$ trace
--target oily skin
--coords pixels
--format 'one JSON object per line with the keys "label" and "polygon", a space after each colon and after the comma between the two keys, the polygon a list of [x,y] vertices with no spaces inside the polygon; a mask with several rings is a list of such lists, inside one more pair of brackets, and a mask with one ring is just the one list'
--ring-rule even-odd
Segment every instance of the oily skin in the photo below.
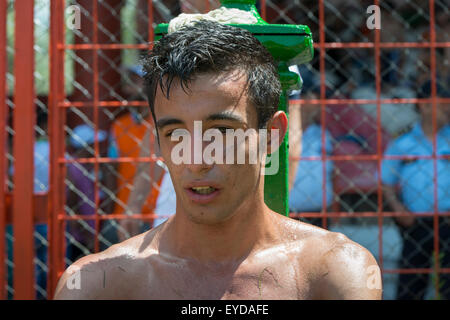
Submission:
{"label": "oily skin", "polygon": [[[159,126],[161,152],[170,171],[177,196],[177,213],[165,223],[144,233],[113,246],[102,252],[84,257],[73,264],[62,276],[56,290],[55,299],[380,299],[381,287],[375,288],[368,286],[368,266],[377,266],[376,261],[367,250],[340,234],[330,232],[280,215],[272,211],[265,205],[263,197],[264,176],[260,175],[261,163],[234,165],[181,164],[177,165],[171,162],[170,154],[174,144],[166,135],[176,128],[183,128],[193,134],[193,120],[203,120],[203,130],[210,128],[257,128],[257,116],[255,107],[249,104],[245,87],[245,76],[236,71],[223,74],[205,74],[197,76],[192,82],[187,93],[177,86],[172,89],[169,100],[158,91],[155,103],[156,122],[162,124],[164,119],[178,119],[170,125]],[[186,195],[185,185],[194,181],[213,183],[220,189],[220,194],[208,204],[197,204]],[[277,111],[266,127],[279,129],[282,140],[287,128],[286,114]],[[232,115],[240,121],[227,119],[211,120],[211,115],[225,112]],[[81,289],[68,289],[77,273],[81,278]],[[380,277],[379,271],[373,275]]]}

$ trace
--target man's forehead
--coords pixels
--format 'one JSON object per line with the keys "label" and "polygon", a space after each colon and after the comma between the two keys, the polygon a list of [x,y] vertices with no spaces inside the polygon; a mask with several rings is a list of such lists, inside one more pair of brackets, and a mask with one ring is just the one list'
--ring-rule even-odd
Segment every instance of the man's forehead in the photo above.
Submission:
{"label": "man's forehead", "polygon": [[[194,96],[200,94],[224,94],[235,98],[239,98],[247,94],[248,86],[246,73],[240,70],[234,70],[232,71],[216,73],[211,72],[195,74],[190,80],[182,83],[181,79],[175,78],[172,80],[170,85],[169,100],[173,94],[178,94],[188,96]],[[167,88],[164,86],[164,92],[158,84],[157,89],[157,98],[166,98]],[[168,76],[163,77],[163,83],[166,84]]]}
{"label": "man's forehead", "polygon": [[[201,110],[202,114],[201,118],[206,118],[210,115],[222,112],[241,114],[242,116],[249,115],[249,104],[247,78],[245,73],[238,71],[220,73],[202,73],[197,75],[189,82],[187,87],[178,79],[174,79],[171,84],[168,98],[158,85],[158,87],[155,99],[155,111],[157,118],[163,117],[168,115],[175,116],[179,118],[190,117],[190,114],[179,114],[180,108],[186,108],[186,112],[197,112]],[[199,108],[199,106],[205,106],[206,108]],[[252,111],[255,108],[251,107]],[[179,113],[173,114],[175,112]]]}

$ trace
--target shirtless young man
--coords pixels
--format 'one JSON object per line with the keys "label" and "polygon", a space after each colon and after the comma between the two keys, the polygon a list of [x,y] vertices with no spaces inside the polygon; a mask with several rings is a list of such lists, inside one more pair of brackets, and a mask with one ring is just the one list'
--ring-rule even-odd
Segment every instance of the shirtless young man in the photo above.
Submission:
{"label": "shirtless young man", "polygon": [[[381,285],[373,285],[373,279],[381,279],[377,262],[367,250],[340,234],[330,232],[283,216],[270,210],[264,202],[264,186],[263,163],[259,158],[257,164],[208,164],[204,161],[199,164],[175,164],[172,158],[172,150],[177,143],[170,138],[176,129],[185,129],[190,135],[194,135],[194,121],[202,121],[203,130],[215,128],[225,133],[227,129],[250,129],[267,128],[278,129],[282,140],[287,129],[286,113],[276,110],[281,89],[275,65],[268,51],[247,31],[213,22],[200,22],[166,36],[156,44],[144,63],[149,104],[158,130],[161,153],[170,171],[177,197],[176,214],[162,225],[111,247],[105,251],[83,257],[66,270],[58,284],[54,299],[381,299]],[[70,282],[74,270],[80,277],[80,287],[71,289]]]}

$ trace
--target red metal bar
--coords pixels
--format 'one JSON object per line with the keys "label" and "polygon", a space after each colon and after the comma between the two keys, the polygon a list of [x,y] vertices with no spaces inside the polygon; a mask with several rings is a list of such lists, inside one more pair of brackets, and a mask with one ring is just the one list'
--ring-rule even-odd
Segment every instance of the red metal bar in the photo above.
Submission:
{"label": "red metal bar", "polygon": [[64,42],[64,0],[50,1],[50,13],[49,66],[50,70],[49,110],[49,140],[50,146],[49,189],[48,232],[49,252],[47,296],[50,300],[54,295],[54,291],[61,272],[64,268],[64,253],[65,249],[64,238],[60,239],[64,229],[61,228],[61,224],[58,218],[58,213],[63,209],[63,199],[61,195],[61,190],[64,190],[63,168],[64,164],[59,163],[58,159],[62,156],[64,148],[64,133],[63,126],[64,122],[61,114],[66,111],[58,107],[59,101],[63,101],[64,91],[64,51],[58,50],[58,45]]}
{"label": "red metal bar", "polygon": [[[343,107],[347,107],[347,105],[373,104],[374,104],[378,101],[375,99],[323,99],[325,100],[319,99],[313,99],[309,100],[305,99],[292,99],[291,101],[294,103],[302,103],[307,102],[310,104],[320,104],[324,102],[329,105],[342,105]],[[380,99],[380,104],[407,104],[426,103],[430,103],[432,102],[431,98],[396,98],[392,99]],[[446,104],[450,103],[450,98],[436,98],[436,104]]]}
{"label": "red metal bar", "polygon": [[[379,260],[379,266],[382,274],[383,272],[383,244],[382,240],[383,222],[383,195],[381,177],[381,160],[383,155],[382,144],[381,121],[381,65],[380,61],[381,57],[380,46],[380,30],[375,28],[375,45],[374,49],[375,67],[376,96],[377,103],[376,104],[377,115],[376,119],[377,125],[377,156],[378,154],[377,165],[378,174],[377,177],[377,201],[378,223]],[[379,8],[379,0],[374,0],[374,4]]]}
{"label": "red metal bar", "polygon": [[267,7],[266,0],[262,0],[260,1],[261,9],[261,17],[264,19],[262,20],[266,20],[267,16]]}
{"label": "red metal bar", "polygon": [[[33,200],[34,223],[44,224],[48,222],[48,194],[45,192],[34,193]],[[11,215],[12,209],[12,201],[13,197],[11,192],[6,192],[5,194],[4,201],[3,205],[5,206],[6,214],[6,224],[12,224],[13,220]]]}
{"label": "red metal bar", "polygon": [[[58,254],[58,260],[59,264],[58,269],[58,275],[60,276],[66,266],[65,260],[67,243],[66,242],[65,231],[67,228],[65,221],[61,223],[58,219],[58,227],[60,231],[57,235],[57,240],[61,245],[62,248]],[[59,190],[55,190],[55,192],[58,192],[59,205],[58,209],[64,213],[64,209],[66,201],[66,190],[65,177],[67,177],[67,165],[60,165],[59,170],[59,180],[61,184],[61,188]],[[58,108],[58,114],[60,121],[59,127],[61,135],[60,133],[56,142],[58,143],[58,149],[61,155],[66,152],[65,133],[64,125],[67,125],[67,113],[66,111]],[[60,95],[61,99],[65,99],[65,90],[64,85],[65,71],[59,73],[60,83],[61,86],[60,91]],[[63,29],[64,31],[64,8],[61,14],[61,22],[63,25]],[[61,65],[64,65],[64,55],[60,56],[61,61]],[[65,36],[63,31],[61,40],[63,43],[65,40]]]}
{"label": "red metal bar", "polygon": [[0,299],[6,299],[6,270],[5,265],[6,258],[5,254],[6,250],[5,241],[6,204],[6,177],[7,167],[6,156],[7,152],[6,139],[7,141],[6,128],[7,123],[6,86],[7,58],[6,48],[7,44],[7,35],[6,30],[7,26],[6,22],[7,16],[7,0],[0,0]]}
{"label": "red metal bar", "polygon": [[[65,221],[59,221],[57,215],[60,211],[64,212],[64,208],[66,201],[66,191],[65,178],[67,175],[67,165],[59,164],[55,177],[60,184],[60,188],[54,190],[54,191],[59,202],[54,214],[54,218],[58,225],[57,226],[59,231],[55,240],[57,241],[61,248],[56,257],[58,262],[57,269],[57,276],[60,277],[66,266],[65,262],[66,250],[66,242],[65,231],[67,226]],[[65,155],[66,149],[65,131],[64,127],[67,123],[67,111],[56,107],[54,110],[58,117],[58,122],[54,123],[58,126],[59,133],[55,142],[58,146],[57,157]],[[58,87],[56,104],[64,100],[66,96],[64,82],[65,84],[65,51],[60,51],[58,54],[58,64],[60,68],[57,77]],[[60,44],[65,45],[66,36],[65,35],[66,30],[65,17],[65,8],[66,0],[60,0],[60,5],[57,12],[57,28],[61,30],[58,36],[56,45]],[[89,28],[89,24],[82,26],[85,19],[81,19],[81,28],[86,27],[83,31]],[[78,74],[76,74],[76,81],[81,80],[81,84],[85,78],[78,79]],[[80,72],[76,68],[76,72]]]}
{"label": "red metal bar", "polygon": [[[94,157],[95,159],[99,158],[99,152],[98,129],[99,121],[98,112],[99,90],[99,72],[98,55],[98,51],[94,49],[93,54],[93,74],[94,106],[94,122],[95,130],[94,153]],[[98,236],[100,228],[100,222],[98,212],[100,202],[99,195],[99,165],[98,161],[94,161],[95,183],[95,228],[96,232],[95,236],[94,251],[97,252],[99,251],[99,241]],[[98,43],[98,0],[93,0],[93,43],[96,44]]]}
{"label": "red metal bar", "polygon": [[[322,159],[325,159],[326,155],[325,126],[325,120],[326,116],[325,111],[326,92],[325,77],[325,60],[326,50],[324,45],[325,43],[325,25],[324,4],[324,0],[319,0],[319,38],[320,56],[319,60],[320,66],[320,96],[321,104],[320,102],[321,116],[321,147]],[[326,180],[326,161],[322,161],[322,208],[323,212],[322,219],[322,224],[323,228],[327,228],[327,204],[326,187],[327,189]]]}
{"label": "red metal bar", "polygon": [[[98,215],[100,221],[101,220],[126,219],[130,218],[135,219],[153,219],[158,217],[159,216],[153,213],[144,214],[138,213],[132,213],[130,216],[126,214],[116,214],[110,213],[112,214],[102,215]],[[82,215],[78,214],[70,215],[59,214],[58,219],[66,221],[88,220],[92,220],[95,219],[95,214],[91,215]]]}
{"label": "red metal bar", "polygon": [[[377,217],[379,216],[378,212],[348,212],[329,212],[328,215],[330,217],[351,218],[360,217]],[[76,220],[91,220],[95,218],[95,215],[87,215],[75,214],[68,216],[63,213],[59,213],[57,216],[59,220],[63,221]],[[321,217],[324,215],[320,212],[292,212],[288,214],[292,217],[303,217],[314,218]],[[105,215],[99,215],[99,220],[124,219],[130,217],[126,214],[111,214]],[[387,217],[410,216],[410,213],[404,212],[383,212],[383,216]],[[139,213],[132,213],[131,217],[133,218],[139,219],[149,217],[157,217],[152,213],[145,214]],[[432,217],[434,213],[426,212],[419,212],[414,214],[414,216],[421,217]],[[446,217],[450,217],[450,211],[448,212],[442,212],[439,216]]]}
{"label": "red metal bar", "polygon": [[[357,104],[376,104],[378,100],[374,99],[293,99],[292,102],[295,103],[302,103],[306,102],[310,104],[318,104],[325,103],[329,105],[336,105]],[[381,99],[379,100],[381,104],[399,104],[422,103],[430,103],[433,101],[430,99],[420,98],[404,98],[400,99],[396,98],[394,99]],[[450,98],[436,98],[436,103],[450,103]]]}
{"label": "red metal bar", "polygon": [[[290,156],[289,159],[296,160],[313,161],[322,160],[345,161],[372,161],[378,159],[378,155],[374,154],[375,155],[335,155],[322,157],[316,156],[305,157],[297,156]],[[414,155],[408,156],[394,156],[384,155],[382,159],[397,160],[406,160],[429,159],[434,159],[433,156],[418,156]],[[440,155],[435,157],[437,159],[450,159],[450,155]]]}
{"label": "red metal bar", "polygon": [[[99,49],[106,50],[139,49],[147,49],[150,44],[122,44],[118,43],[112,44],[107,44],[103,43],[97,44],[74,44],[58,45],[58,49],[63,50],[95,50]],[[436,47],[434,48],[450,47],[450,42],[437,42],[433,44],[429,42],[398,42],[394,43],[386,42],[379,42],[379,48],[423,48]],[[342,43],[338,42],[327,42],[322,44],[318,43],[314,43],[314,48],[337,49],[363,49],[374,48],[375,46],[374,42],[347,42]],[[262,18],[265,19],[262,11]]]}
{"label": "red metal bar", "polygon": [[[442,47],[450,47],[450,42],[437,42],[433,43],[427,42],[397,42],[393,43],[389,42],[381,42],[378,44],[379,48],[426,48],[433,47],[437,48]],[[342,43],[338,42],[326,42],[323,47],[327,49],[348,49],[346,48],[358,49],[375,48],[375,42],[346,42]],[[314,46],[316,48],[321,48],[323,45],[315,43]]]}
{"label": "red metal bar", "polygon": [[110,44],[104,43],[100,44],[98,43],[96,44],[71,44],[61,45],[63,44],[58,45],[58,49],[61,50],[114,50],[135,49],[146,49],[150,46],[147,44],[120,44],[116,43]]}
{"label": "red metal bar", "polygon": [[153,25],[154,21],[153,2],[153,0],[148,0],[148,21],[149,19],[148,26],[148,39],[149,43],[146,48],[150,49],[151,48],[153,47],[154,35],[154,30]]}
{"label": "red metal bar", "polygon": [[34,277],[33,206],[33,175],[34,169],[33,165],[34,127],[35,123],[34,84],[34,27],[33,23],[34,1],[18,1],[14,2],[15,10],[15,59],[14,63],[15,81],[15,93],[14,124],[15,134],[13,151],[15,160],[13,210],[14,234],[14,299],[34,299]]}
{"label": "red metal bar", "polygon": [[[129,101],[123,100],[125,101],[99,101],[98,107],[123,107],[125,106],[130,107],[135,107],[148,106],[147,102],[141,101]],[[58,106],[63,108],[80,107],[93,107],[93,103],[91,102],[85,102],[79,101],[73,102],[66,101],[58,103]]]}
{"label": "red metal bar", "polygon": [[[152,0],[148,0],[148,10],[149,28],[148,32],[149,42],[151,46],[149,49],[153,48],[154,36],[154,30],[153,25],[154,19],[153,6],[153,2]],[[156,159],[155,155],[154,154],[154,146],[153,139],[149,139],[148,143],[149,143],[148,147],[150,152],[150,156],[152,159]],[[149,175],[150,179],[153,179],[154,170],[156,161],[150,161],[150,164],[148,169],[149,171]],[[206,11],[209,11],[209,0],[205,0],[208,1],[208,10]],[[148,104],[146,104],[146,107],[148,107]],[[149,128],[150,133],[151,135],[151,131]],[[145,103],[147,103],[146,100]]]}
{"label": "red metal bar", "polygon": [[[336,212],[329,212],[328,215],[330,217],[340,217],[344,218],[357,217],[378,217],[380,213],[371,211],[369,212],[340,212],[334,211]],[[322,217],[322,213],[314,212],[291,212],[292,217]],[[383,216],[388,217],[406,216],[410,216],[410,213],[404,212],[391,212],[383,212]],[[415,212],[413,216],[422,217],[433,217],[433,212]],[[449,212],[444,212],[440,213],[440,217],[446,217],[450,216],[450,210]]]}
{"label": "red metal bar", "polygon": [[[435,49],[432,45],[430,48],[430,65],[431,87],[432,111],[432,129],[433,135],[432,142],[433,168],[434,214],[433,220],[434,238],[434,258],[435,280],[435,297],[439,297],[439,272],[440,268],[439,253],[439,232],[438,199],[438,190],[437,162],[436,158],[437,148],[436,142],[437,136],[436,109],[436,97],[437,93],[436,88],[436,62]],[[435,25],[434,0],[429,0],[430,22],[430,43],[434,44],[436,40]]]}
{"label": "red metal bar", "polygon": [[[409,269],[386,269],[385,268],[384,273],[398,274],[430,274],[434,272],[435,270],[431,268],[427,269],[421,268],[415,268],[417,269],[411,268],[412,269],[408,268]],[[440,270],[440,273],[450,273],[450,268],[444,268]]]}
{"label": "red metal bar", "polygon": [[[375,99],[293,99],[289,102],[300,104],[304,103],[315,104],[320,104],[325,103],[328,105],[340,105],[345,106],[349,104],[353,105],[366,104],[376,104],[377,100]],[[121,107],[126,106],[133,107],[148,106],[148,103],[144,101],[130,101],[124,100],[122,101],[99,101],[98,106],[101,107]],[[424,103],[431,103],[431,99],[423,98],[397,98],[393,99],[380,99],[380,104],[401,104]],[[62,101],[57,105],[62,108],[68,108],[75,107],[79,108],[84,107],[93,107],[93,102],[87,101]],[[436,102],[439,104],[450,103],[450,98],[436,98]]]}
{"label": "red metal bar", "polygon": [[59,163],[97,163],[95,162],[102,163],[125,163],[148,162],[153,162],[153,163],[159,160],[161,161],[164,159],[160,157],[145,157],[135,158],[129,157],[109,158],[105,157],[99,158],[84,158],[70,159],[62,158],[62,157],[58,159]]}

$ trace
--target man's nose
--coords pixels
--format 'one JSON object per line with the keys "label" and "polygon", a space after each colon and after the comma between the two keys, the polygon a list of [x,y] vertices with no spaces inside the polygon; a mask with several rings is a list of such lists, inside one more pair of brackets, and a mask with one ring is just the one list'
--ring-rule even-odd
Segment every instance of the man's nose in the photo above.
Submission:
{"label": "man's nose", "polygon": [[215,165],[203,157],[205,148],[209,143],[204,141],[201,139],[192,139],[191,147],[190,152],[191,155],[189,163],[186,166],[191,172],[196,173],[206,172],[212,169],[212,167]]}

